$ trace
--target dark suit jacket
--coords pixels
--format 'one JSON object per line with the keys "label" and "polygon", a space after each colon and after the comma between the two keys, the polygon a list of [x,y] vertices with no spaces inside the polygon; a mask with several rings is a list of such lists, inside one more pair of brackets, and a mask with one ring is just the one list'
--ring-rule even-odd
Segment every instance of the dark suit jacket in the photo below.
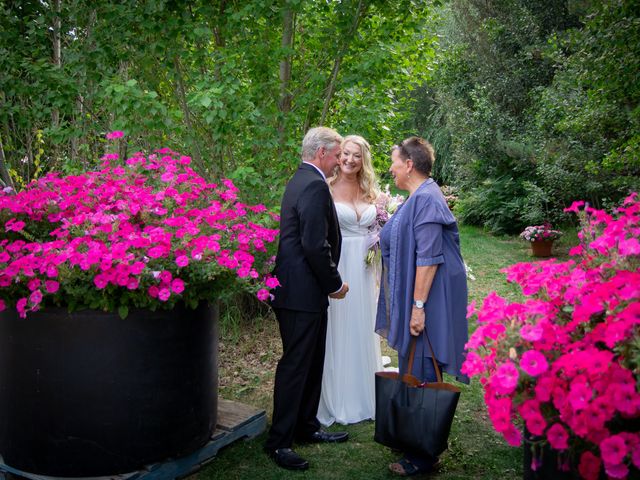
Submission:
{"label": "dark suit jacket", "polygon": [[341,236],[335,208],[329,189],[322,175],[311,165],[302,163],[287,185],[282,201],[280,219],[280,237],[274,272],[281,285],[273,290],[272,307],[309,312],[320,312],[328,307],[328,294],[338,291],[343,283],[337,269],[341,246]]}

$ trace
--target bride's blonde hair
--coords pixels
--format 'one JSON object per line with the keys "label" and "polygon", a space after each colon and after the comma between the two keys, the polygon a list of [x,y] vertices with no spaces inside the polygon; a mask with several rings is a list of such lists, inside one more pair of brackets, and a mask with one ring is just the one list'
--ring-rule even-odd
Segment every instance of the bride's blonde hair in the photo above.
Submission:
{"label": "bride's blonde hair", "polygon": [[[372,163],[369,143],[363,137],[356,135],[350,135],[343,138],[341,145],[343,149],[347,143],[353,143],[359,146],[362,157],[362,167],[358,174],[359,185],[360,189],[364,194],[364,200],[369,203],[374,203],[380,193],[378,182],[374,171]],[[337,182],[341,175],[341,168],[337,166],[334,175],[329,178],[328,181],[330,187]]]}

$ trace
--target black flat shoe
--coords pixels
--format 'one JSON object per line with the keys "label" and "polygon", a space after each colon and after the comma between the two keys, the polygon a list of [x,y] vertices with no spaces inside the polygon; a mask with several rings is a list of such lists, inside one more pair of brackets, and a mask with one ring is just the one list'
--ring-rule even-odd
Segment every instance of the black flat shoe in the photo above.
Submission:
{"label": "black flat shoe", "polygon": [[329,432],[322,430],[318,430],[310,436],[300,439],[300,443],[339,443],[347,441],[349,435],[348,432]]}
{"label": "black flat shoe", "polygon": [[309,468],[309,463],[290,448],[281,448],[274,450],[267,450],[268,455],[274,460],[277,465],[283,468],[291,470],[305,470]]}

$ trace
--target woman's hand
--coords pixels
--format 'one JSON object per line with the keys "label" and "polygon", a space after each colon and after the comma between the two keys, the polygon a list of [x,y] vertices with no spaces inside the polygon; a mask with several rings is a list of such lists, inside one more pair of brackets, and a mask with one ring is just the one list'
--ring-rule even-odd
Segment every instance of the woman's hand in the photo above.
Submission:
{"label": "woman's hand", "polygon": [[425,312],[424,308],[418,308],[414,306],[412,310],[410,322],[410,331],[411,335],[416,336],[420,334],[424,330],[425,326]]}

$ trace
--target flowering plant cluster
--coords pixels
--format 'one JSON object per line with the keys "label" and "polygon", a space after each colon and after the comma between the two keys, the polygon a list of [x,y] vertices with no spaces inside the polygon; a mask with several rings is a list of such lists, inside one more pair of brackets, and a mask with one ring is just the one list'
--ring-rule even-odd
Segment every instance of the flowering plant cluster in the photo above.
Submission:
{"label": "flowering plant cluster", "polygon": [[441,190],[444,197],[450,210],[453,210],[458,199],[458,192],[457,188],[449,185],[441,186]]}
{"label": "flowering plant cluster", "polygon": [[389,189],[389,185],[387,185],[384,192],[381,192],[378,196],[375,203],[376,211],[376,217],[374,222],[369,228],[369,245],[365,259],[365,262],[368,266],[374,264],[380,255],[379,233],[382,228],[388,221],[398,208],[404,202],[404,198],[400,195],[392,195]]}
{"label": "flowering plant cluster", "polygon": [[520,233],[520,237],[529,242],[543,241],[548,240],[556,240],[562,235],[561,231],[552,229],[551,225],[547,223],[543,224],[544,225],[530,226],[526,227],[524,231]]}
{"label": "flowering plant cluster", "polygon": [[[478,376],[483,386],[489,415],[495,429],[512,445],[520,445],[522,437],[516,423],[522,422],[535,439],[532,469],[539,467],[535,449],[546,444],[557,451],[561,468],[576,467],[582,479],[597,480],[603,469],[611,479],[637,478],[640,468],[640,395],[638,386],[640,369],[640,243],[640,201],[634,192],[613,215],[587,207],[583,213],[583,226],[579,235],[582,243],[570,251],[571,260],[565,262],[549,261],[516,264],[505,269],[508,281],[518,283],[527,299],[520,303],[510,303],[493,293],[486,297],[479,312],[472,303],[468,314],[477,316],[478,326],[467,345],[468,351],[462,371],[470,376]],[[575,202],[567,211],[577,212],[584,202]]]}
{"label": "flowering plant cluster", "polygon": [[[147,156],[139,153],[121,163],[117,154],[105,154],[101,170],[67,177],[51,172],[17,194],[6,188],[0,196],[0,310],[15,308],[21,317],[47,306],[61,306],[73,310],[89,308],[118,312],[124,317],[130,308],[170,308],[179,301],[194,307],[202,300],[214,300],[222,294],[243,287],[264,300],[269,297],[268,289],[278,285],[277,279],[268,274],[270,256],[266,247],[275,241],[279,231],[271,227],[277,219],[262,205],[248,206],[238,200],[238,190],[229,179],[218,184],[208,183],[189,167],[190,159],[166,148]],[[118,131],[107,138],[118,138]]]}

